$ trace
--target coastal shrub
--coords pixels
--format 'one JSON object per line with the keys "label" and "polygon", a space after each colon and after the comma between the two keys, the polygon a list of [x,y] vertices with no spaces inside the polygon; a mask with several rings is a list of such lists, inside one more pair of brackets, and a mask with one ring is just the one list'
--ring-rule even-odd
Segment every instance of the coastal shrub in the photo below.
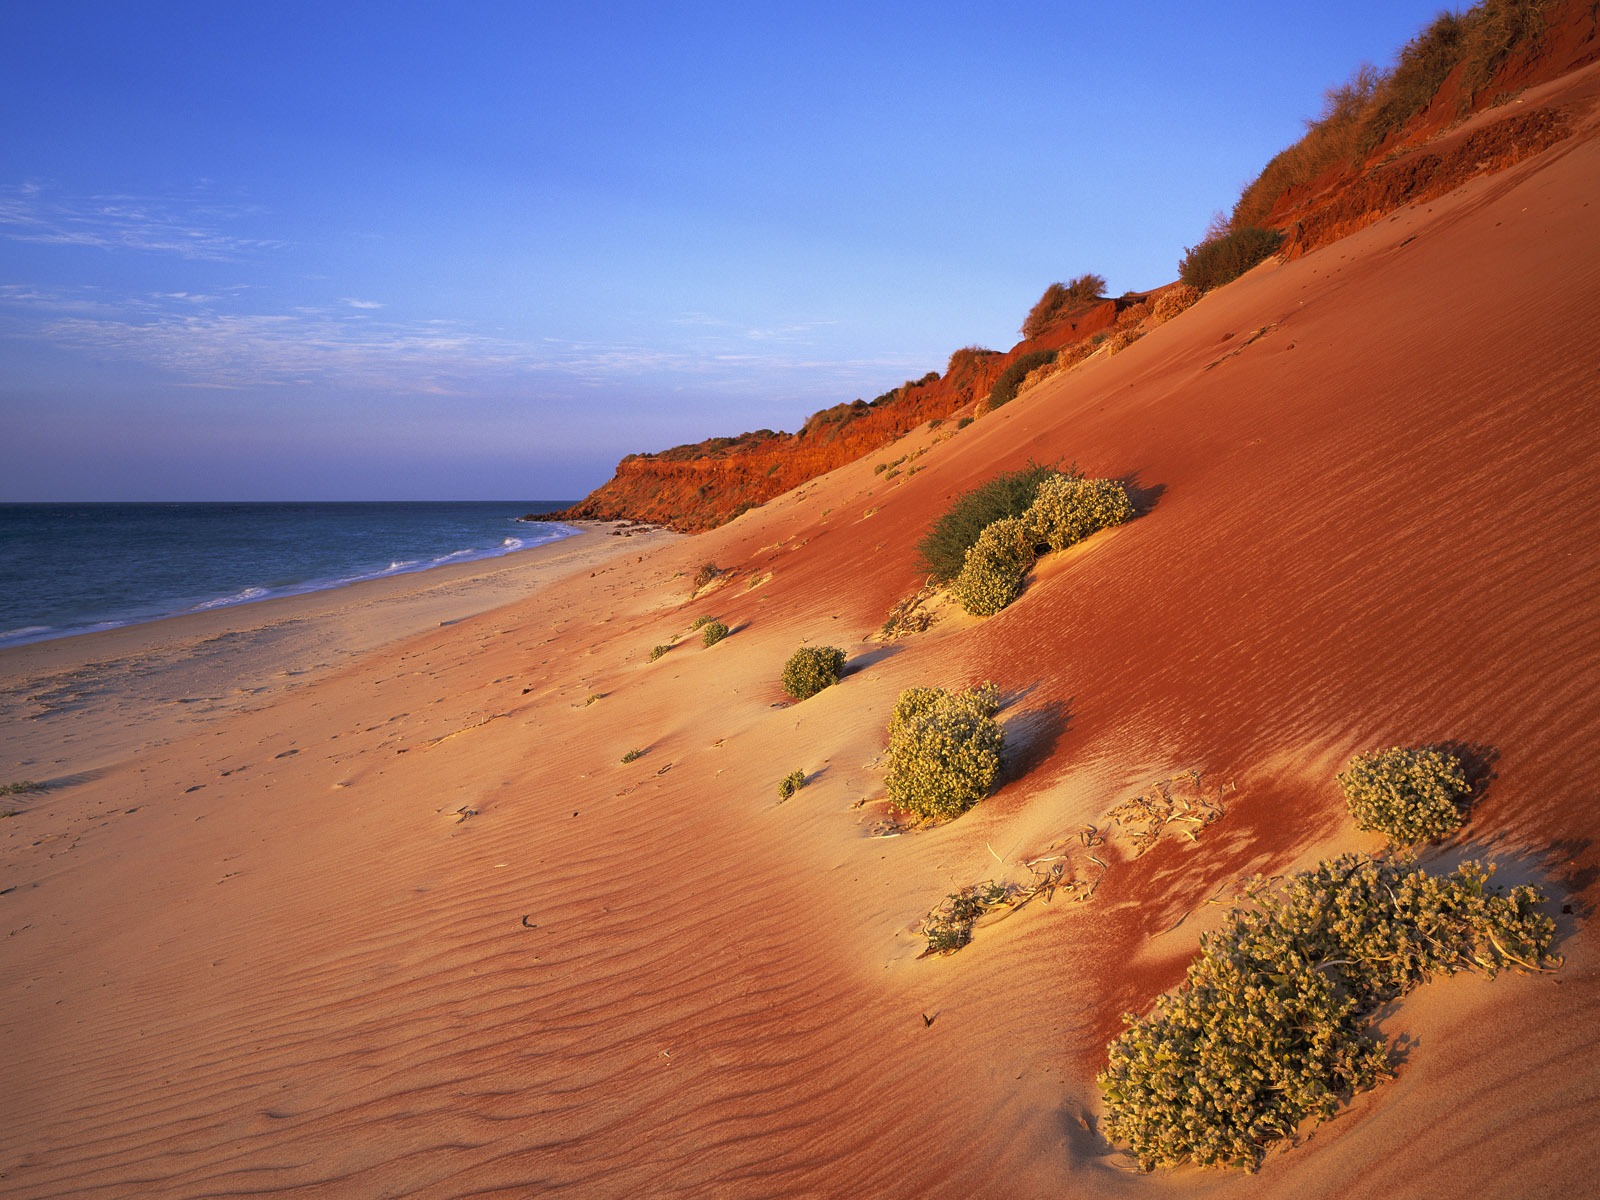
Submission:
{"label": "coastal shrub", "polygon": [[722,574],[721,570],[715,563],[707,562],[700,567],[694,576],[693,585],[696,591],[702,589]]}
{"label": "coastal shrub", "polygon": [[624,764],[632,763],[644,755],[647,752],[641,748],[635,748],[625,752],[620,761]]}
{"label": "coastal shrub", "polygon": [[650,653],[649,660],[652,662],[656,661],[661,657],[670,651],[673,647],[672,643],[660,644],[653,647]]}
{"label": "coastal shrub", "polygon": [[1246,226],[1203,241],[1197,246],[1188,248],[1178,268],[1182,282],[1205,292],[1232,281],[1277,251],[1282,241],[1282,234],[1277,231],[1256,226]]}
{"label": "coastal shrub", "polygon": [[1399,130],[1413,117],[1429,106],[1445,79],[1460,60],[1463,49],[1464,22],[1457,13],[1445,11],[1401,50],[1394,68],[1376,89],[1363,120],[1357,148],[1358,160],[1366,157],[1390,134]]}
{"label": "coastal shrub", "polygon": [[963,568],[951,586],[952,593],[968,614],[980,616],[994,615],[1009,605],[1020,592],[1028,570],[1035,560],[1034,538],[1023,518],[1006,517],[987,525],[967,553]]}
{"label": "coastal shrub", "polygon": [[956,427],[958,431],[962,430],[973,423],[975,418],[971,416],[963,416],[958,421]]}
{"label": "coastal shrub", "polygon": [[1036,338],[1052,325],[1076,311],[1091,305],[1103,295],[1106,287],[1106,279],[1096,274],[1089,273],[1077,277],[1066,283],[1058,282],[1050,284],[1030,311],[1020,328],[1024,339]]}
{"label": "coastal shrub", "polygon": [[1002,518],[1021,516],[1032,504],[1042,481],[1057,473],[1053,468],[1031,462],[1022,469],[1001,474],[956,498],[949,507],[933,524],[918,544],[922,566],[937,582],[948,583],[959,575],[965,564],[967,552],[987,526]]}
{"label": "coastal shrub", "polygon": [[784,692],[796,700],[805,700],[839,681],[846,659],[843,649],[830,646],[802,646],[794,652],[784,666],[781,681]]}
{"label": "coastal shrub", "polygon": [[991,410],[1001,407],[1015,398],[1027,376],[1036,370],[1053,362],[1058,354],[1055,350],[1042,349],[1029,352],[1022,355],[1005,368],[995,382],[988,396],[988,405]]}
{"label": "coastal shrub", "polygon": [[998,689],[987,683],[952,694],[940,688],[911,688],[902,693],[889,722],[888,769],[885,783],[891,803],[897,808],[925,818],[949,819],[964,813],[987,794],[1000,770],[1005,734],[994,716],[998,708]]}
{"label": "coastal shrub", "polygon": [[0,784],[0,796],[8,796],[26,794],[45,790],[43,784],[30,780],[22,780]]}
{"label": "coastal shrub", "polygon": [[1409,845],[1445,838],[1461,826],[1463,818],[1459,803],[1470,790],[1459,758],[1437,749],[1395,747],[1357,755],[1337,777],[1352,815],[1361,830],[1382,832],[1397,844]]}
{"label": "coastal shrub", "polygon": [[698,631],[714,619],[708,615],[702,615],[697,617],[691,622],[690,631]]}
{"label": "coastal shrub", "polygon": [[970,885],[950,894],[924,921],[922,928],[928,954],[949,955],[972,942],[972,931],[976,921],[991,909],[1005,904],[1011,898],[1011,889],[1006,885],[992,880],[985,883]]}
{"label": "coastal shrub", "polygon": [[1034,501],[1021,519],[1031,542],[1045,544],[1051,551],[1060,552],[1102,529],[1125,522],[1133,516],[1133,509],[1124,487],[1115,480],[1084,478],[1074,475],[1053,475],[1041,482]]}
{"label": "coastal shrub", "polygon": [[1304,1119],[1331,1117],[1350,1095],[1370,1087],[1393,1072],[1381,1040],[1370,1031],[1372,1013],[1434,975],[1482,966],[1491,976],[1508,964],[1535,971],[1549,964],[1554,923],[1537,910],[1543,898],[1528,886],[1504,891],[1488,883],[1493,868],[1469,861],[1445,876],[1405,863],[1347,854],[1289,879],[1280,892],[1259,877],[1246,888],[1246,904],[1230,913],[1219,932],[1201,935],[1201,951],[1180,988],[1159,998],[1148,1017],[1123,1016],[1128,1027],[1109,1048],[1107,1065],[1097,1078],[1106,1102],[1105,1133],[1113,1140],[1127,1145],[1144,1170],[1191,1161],[1203,1166],[1235,1166],[1254,1171],[1269,1144],[1292,1134]]}
{"label": "coastal shrub", "polygon": [[[1281,196],[1290,189],[1309,182],[1333,167],[1351,161],[1356,154],[1362,119],[1387,75],[1369,64],[1363,64],[1347,83],[1326,90],[1321,116],[1308,122],[1305,136],[1270,159],[1258,177],[1244,188],[1226,227],[1240,229],[1265,222]],[[1208,231],[1207,240],[1220,230]]]}
{"label": "coastal shrub", "polygon": [[785,801],[793,796],[797,791],[806,786],[807,781],[804,772],[800,770],[795,770],[781,780],[778,786],[778,793],[780,801]]}
{"label": "coastal shrub", "polygon": [[1534,56],[1541,47],[1554,0],[1484,0],[1464,13],[1461,35],[1462,83],[1462,111],[1468,110],[1474,97],[1486,88],[1515,52],[1524,51]]}
{"label": "coastal shrub", "polygon": [[712,646],[727,636],[730,631],[729,626],[720,621],[713,620],[707,622],[701,631],[703,643],[706,647]]}

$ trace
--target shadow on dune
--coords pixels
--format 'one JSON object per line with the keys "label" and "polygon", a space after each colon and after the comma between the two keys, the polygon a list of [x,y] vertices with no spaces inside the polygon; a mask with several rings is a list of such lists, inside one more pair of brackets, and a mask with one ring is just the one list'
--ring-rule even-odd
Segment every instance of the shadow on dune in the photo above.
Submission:
{"label": "shadow on dune", "polygon": [[1050,759],[1061,737],[1071,725],[1070,701],[1049,700],[1040,705],[1009,717],[1003,724],[1005,739],[1004,761],[996,784],[997,789],[1028,775]]}
{"label": "shadow on dune", "polygon": [[1166,491],[1166,485],[1160,484],[1142,485],[1139,481],[1139,470],[1118,479],[1127,494],[1134,511],[1135,518],[1142,517],[1152,511]]}
{"label": "shadow on dune", "polygon": [[840,678],[847,678],[900,653],[904,650],[904,646],[899,644],[883,644],[848,659]]}

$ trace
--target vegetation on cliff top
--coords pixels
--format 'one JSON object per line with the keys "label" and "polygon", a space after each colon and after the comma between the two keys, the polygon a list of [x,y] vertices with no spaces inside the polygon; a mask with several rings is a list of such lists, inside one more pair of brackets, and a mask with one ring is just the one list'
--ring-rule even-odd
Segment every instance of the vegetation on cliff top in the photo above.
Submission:
{"label": "vegetation on cliff top", "polygon": [[1301,187],[1336,168],[1355,170],[1415,118],[1445,97],[1446,83],[1455,79],[1455,102],[1448,116],[1462,116],[1477,106],[1496,76],[1515,56],[1536,56],[1542,48],[1549,17],[1561,0],[1482,0],[1462,14],[1442,13],[1401,50],[1392,69],[1382,71],[1364,63],[1347,82],[1327,90],[1322,114],[1307,123],[1306,135],[1271,159],[1258,177],[1245,187],[1227,223],[1230,230],[1269,225],[1275,208],[1291,188]]}

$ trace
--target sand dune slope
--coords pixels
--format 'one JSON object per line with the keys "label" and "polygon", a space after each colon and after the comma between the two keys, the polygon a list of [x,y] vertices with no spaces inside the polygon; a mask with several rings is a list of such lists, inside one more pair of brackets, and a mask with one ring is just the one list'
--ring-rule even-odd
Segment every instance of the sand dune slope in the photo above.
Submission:
{"label": "sand dune slope", "polygon": [[[0,1016],[5,1045],[0,1196],[1128,1196],[1578,1195],[1600,1171],[1600,961],[1589,921],[1597,897],[1600,454],[1599,144],[1586,106],[1579,135],[1540,156],[1288,265],[1261,268],[1115,356],[1093,359],[959,432],[921,429],[885,458],[925,451],[896,479],[858,462],[696,539],[610,547],[581,570],[554,573],[517,602],[342,658],[311,680],[97,766],[0,823]],[[1173,984],[1238,879],[1377,843],[1350,827],[1332,777],[1351,754],[1377,745],[1459,741],[1494,772],[1449,858],[1479,852],[1550,892],[1568,964],[1554,975],[1434,983],[1384,1017],[1403,1056],[1398,1076],[1250,1177],[1188,1170],[1141,1177],[1097,1138],[1095,1074],[1119,1017]],[[888,644],[871,638],[892,603],[918,586],[914,542],[953,493],[1032,456],[1131,480],[1146,514],[1039,568],[1017,604],[984,622],[947,611],[929,632]],[[1142,857],[1111,836],[1091,899],[1030,906],[947,959],[919,959],[918,921],[947,891],[1071,849],[1073,834],[1143,788],[1193,769],[1226,814],[1194,843],[1167,840]],[[887,836],[880,758],[885,717],[903,687],[990,678],[1003,689],[1011,760],[998,793],[951,825]],[[839,686],[792,705],[776,684],[783,661],[802,640],[845,647],[851,669]],[[78,746],[120,728],[109,701],[72,725]],[[689,629],[697,615],[721,617],[734,633],[709,649]],[[726,573],[698,596],[690,576],[708,560]],[[798,768],[810,784],[781,804],[776,782]]]}

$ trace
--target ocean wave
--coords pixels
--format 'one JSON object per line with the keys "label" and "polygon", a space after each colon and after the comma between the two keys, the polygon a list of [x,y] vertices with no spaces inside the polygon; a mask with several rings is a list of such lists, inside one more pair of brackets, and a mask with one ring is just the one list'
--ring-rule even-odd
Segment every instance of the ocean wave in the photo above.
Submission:
{"label": "ocean wave", "polygon": [[136,622],[129,620],[104,620],[86,624],[61,627],[37,625],[24,626],[0,633],[0,648],[9,648],[38,642],[125,627]]}
{"label": "ocean wave", "polygon": [[10,644],[14,641],[18,642],[38,640],[55,632],[55,627],[44,625],[31,625],[9,630],[0,631],[0,645]]}
{"label": "ocean wave", "polygon": [[208,600],[195,605],[190,611],[202,611],[244,603],[265,598],[270,594],[267,588],[251,586],[231,595]]}
{"label": "ocean wave", "polygon": [[[440,544],[384,547],[389,553],[376,560],[331,562],[313,521],[305,555],[279,544],[264,545],[262,553],[250,556],[240,553],[237,537],[213,547],[224,569],[197,569],[190,579],[170,569],[150,576],[156,585],[140,595],[138,571],[123,572],[133,584],[123,596],[107,586],[101,603],[84,604],[83,591],[70,588],[71,580],[53,581],[52,589],[38,589],[31,611],[17,611],[21,604],[0,615],[0,646],[9,647],[150,622],[174,616],[224,610],[268,599],[332,590],[363,582],[508,556],[550,544],[578,533],[575,528],[555,523],[532,529],[519,525],[513,534],[492,526],[478,531],[458,531],[455,550],[439,554]],[[148,540],[161,534],[163,515],[157,520],[141,509],[131,515],[152,527],[147,530],[134,522],[134,533]],[[286,518],[269,510],[257,523],[274,532]],[[337,508],[318,517],[324,530],[344,514]],[[251,513],[244,513],[245,535],[252,533]],[[266,582],[246,587],[241,581],[253,576]],[[204,558],[207,544],[202,541],[193,551]],[[196,567],[212,568],[215,563],[197,558]],[[177,506],[186,513],[194,507],[204,516],[205,506]],[[289,514],[298,524],[306,521],[298,511]],[[396,551],[417,555],[402,558]]]}

